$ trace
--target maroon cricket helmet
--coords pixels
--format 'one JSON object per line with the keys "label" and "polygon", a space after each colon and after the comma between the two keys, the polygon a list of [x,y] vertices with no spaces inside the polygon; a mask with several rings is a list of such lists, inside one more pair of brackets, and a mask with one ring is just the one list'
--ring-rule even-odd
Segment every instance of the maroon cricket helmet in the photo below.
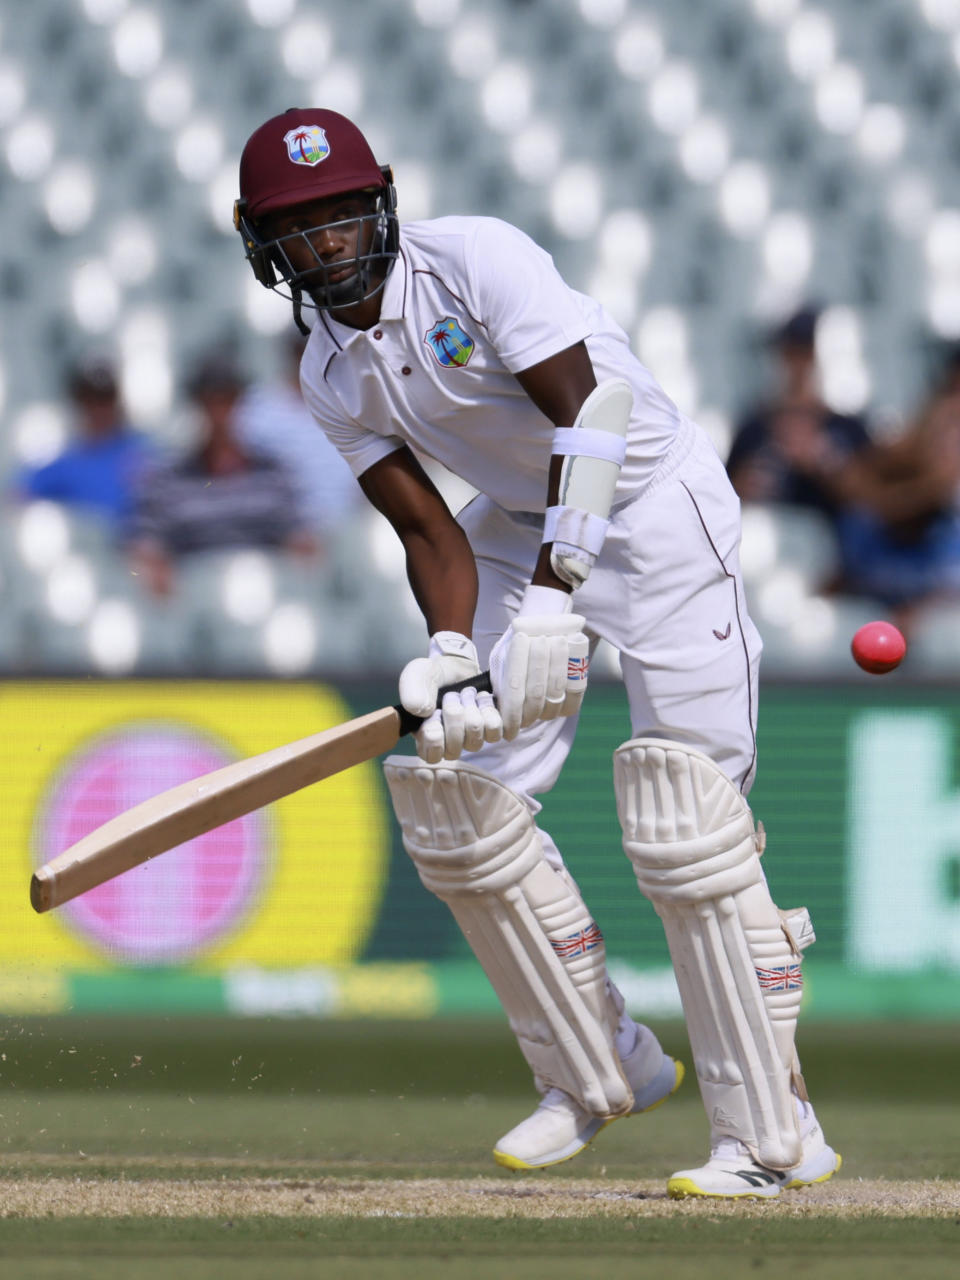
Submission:
{"label": "maroon cricket helmet", "polygon": [[351,120],[332,110],[292,108],[262,124],[248,139],[241,157],[239,175],[240,196],[248,217],[255,220],[266,213],[329,196],[362,189],[381,188],[388,185],[389,177],[378,164],[364,135]]}
{"label": "maroon cricket helmet", "polygon": [[[300,314],[302,304],[333,311],[364,301],[380,291],[399,252],[399,225],[396,213],[396,196],[390,166],[379,166],[363,134],[353,122],[335,111],[320,109],[291,109],[261,125],[247,141],[240,160],[240,198],[235,202],[234,221],[243,241],[245,254],[257,280],[267,288],[289,292],[297,325],[306,333]],[[360,191],[370,193],[370,211],[354,220],[358,225],[356,256],[351,260],[356,269],[344,280],[330,280],[331,264],[324,261],[311,237],[323,227],[298,229],[276,238],[261,221],[267,215],[321,199]],[[295,266],[290,250],[293,246],[308,255],[308,266]],[[344,261],[338,258],[333,270],[342,273]]]}

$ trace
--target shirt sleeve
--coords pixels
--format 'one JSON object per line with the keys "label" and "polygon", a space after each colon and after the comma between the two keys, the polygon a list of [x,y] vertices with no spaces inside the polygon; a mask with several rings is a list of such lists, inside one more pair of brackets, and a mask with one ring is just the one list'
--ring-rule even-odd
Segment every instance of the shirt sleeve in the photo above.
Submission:
{"label": "shirt sleeve", "polygon": [[466,245],[467,267],[478,316],[504,365],[515,375],[589,337],[593,330],[581,297],[562,278],[549,254],[518,228],[494,218],[478,218]]}
{"label": "shirt sleeve", "polygon": [[60,500],[64,498],[64,487],[62,483],[62,469],[58,459],[38,468],[24,469],[19,476],[19,488],[22,494],[30,498]]}

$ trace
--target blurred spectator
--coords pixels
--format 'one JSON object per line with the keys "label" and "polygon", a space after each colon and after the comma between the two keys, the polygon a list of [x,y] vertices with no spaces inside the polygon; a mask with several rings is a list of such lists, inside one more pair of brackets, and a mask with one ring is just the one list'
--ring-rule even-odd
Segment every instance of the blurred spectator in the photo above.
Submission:
{"label": "blurred spectator", "polygon": [[125,532],[133,510],[135,495],[142,473],[156,453],[149,439],[132,428],[123,411],[114,368],[108,360],[97,357],[78,364],[68,376],[67,391],[73,411],[74,438],[57,458],[44,466],[23,471],[16,482],[19,497],[56,501],[104,517],[119,536]]}
{"label": "blurred spectator", "polygon": [[199,443],[183,457],[155,466],[146,476],[135,517],[130,552],[152,591],[163,596],[172,590],[175,562],[194,552],[237,547],[283,548],[312,555],[317,543],[300,516],[291,475],[275,460],[245,446],[236,434],[236,410],[246,384],[231,361],[219,354],[206,359],[197,370],[189,386],[189,394],[199,410]]}
{"label": "blurred spectator", "polygon": [[839,464],[825,456],[821,461],[821,474],[845,509],[839,524],[846,578],[845,589],[877,598],[896,611],[899,624],[908,631],[912,615],[928,601],[960,596],[960,347],[948,353],[942,378],[911,424],[897,438],[876,444]]}
{"label": "blurred spectator", "polygon": [[744,502],[781,503],[815,508],[828,516],[835,526],[843,501],[823,475],[824,461],[828,456],[833,467],[870,445],[870,436],[863,418],[834,412],[824,401],[820,391],[815,348],[815,336],[818,313],[814,308],[804,308],[791,317],[771,338],[776,358],[776,386],[771,398],[748,412],[737,425],[727,462],[727,470],[736,491]]}
{"label": "blurred spectator", "polygon": [[304,519],[324,542],[333,536],[347,514],[360,503],[361,491],[349,467],[304,404],[300,390],[299,371],[305,340],[299,333],[293,332],[283,340],[281,376],[276,380],[255,383],[248,388],[238,405],[237,426],[239,436],[248,446],[279,461],[294,477]]}

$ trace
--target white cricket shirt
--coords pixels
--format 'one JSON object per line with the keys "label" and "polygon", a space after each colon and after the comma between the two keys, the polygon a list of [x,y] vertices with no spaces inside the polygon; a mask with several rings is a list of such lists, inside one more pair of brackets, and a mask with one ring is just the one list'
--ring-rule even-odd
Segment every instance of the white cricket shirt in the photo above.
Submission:
{"label": "white cricket shirt", "polygon": [[514,375],[585,339],[598,379],[625,376],[634,387],[634,408],[616,502],[643,489],[675,440],[683,420],[677,408],[631,352],[626,335],[597,302],[567,286],[548,254],[517,228],[494,218],[448,217],[404,225],[400,237],[400,254],[384,285],[380,320],[371,330],[353,330],[320,311],[303,356],[300,381],[307,406],[357,476],[404,443],[434,459],[507,510],[542,512],[546,505],[548,473],[554,426],[533,404]]}

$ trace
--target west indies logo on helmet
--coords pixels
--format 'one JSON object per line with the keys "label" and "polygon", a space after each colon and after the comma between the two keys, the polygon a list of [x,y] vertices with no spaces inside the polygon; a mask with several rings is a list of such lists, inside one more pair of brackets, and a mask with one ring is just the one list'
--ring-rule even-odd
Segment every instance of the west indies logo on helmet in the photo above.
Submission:
{"label": "west indies logo on helmet", "polygon": [[314,166],[327,158],[330,154],[330,147],[323,129],[318,126],[305,127],[301,126],[289,131],[284,137],[290,160],[295,163]]}
{"label": "west indies logo on helmet", "polygon": [[[265,122],[249,138],[242,152],[239,174],[240,198],[235,202],[234,221],[256,279],[265,287],[285,293],[294,303],[294,315],[300,329],[307,333],[300,314],[304,293],[317,309],[334,311],[366,300],[381,290],[399,251],[399,227],[396,211],[396,196],[390,166],[379,166],[364,135],[353,122],[333,110],[293,108]],[[338,222],[322,222],[286,233],[271,229],[278,219],[301,207],[336,196],[361,192],[369,203],[369,213]],[[325,264],[313,238],[324,228],[356,226],[356,256]]]}

